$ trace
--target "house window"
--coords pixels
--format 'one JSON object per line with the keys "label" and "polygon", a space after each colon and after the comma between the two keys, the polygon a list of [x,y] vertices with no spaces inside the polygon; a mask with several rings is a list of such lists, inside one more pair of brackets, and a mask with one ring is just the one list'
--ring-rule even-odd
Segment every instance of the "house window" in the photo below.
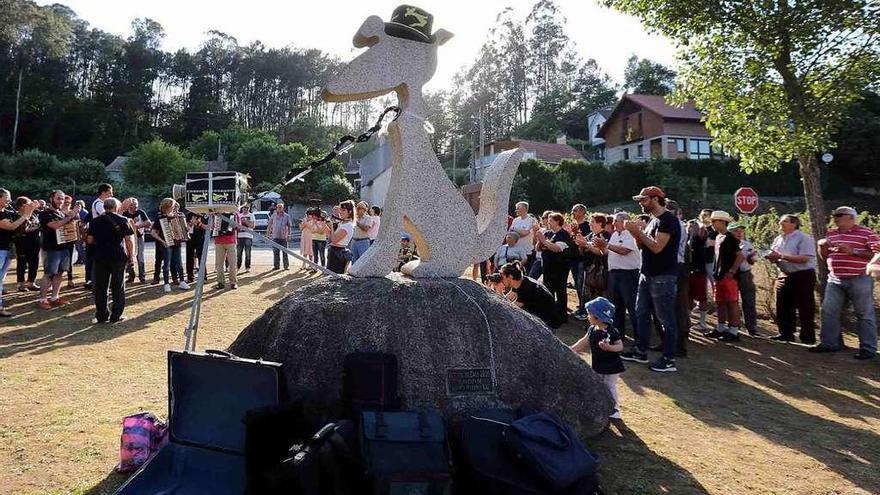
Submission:
{"label": "house window", "polygon": [[597,124],[596,127],[595,134],[593,135],[597,136],[601,128],[601,124]]}
{"label": "house window", "polygon": [[629,160],[630,158],[629,148],[628,147],[623,149],[623,159],[625,160]]}
{"label": "house window", "polygon": [[676,152],[681,153],[686,153],[686,142],[684,138],[668,138],[668,143],[675,145]]}
{"label": "house window", "polygon": [[690,159],[710,159],[712,156],[710,142],[709,140],[690,139]]}
{"label": "house window", "polygon": [[640,144],[638,145],[637,146],[637,154],[636,156],[640,158],[644,157],[644,145]]}

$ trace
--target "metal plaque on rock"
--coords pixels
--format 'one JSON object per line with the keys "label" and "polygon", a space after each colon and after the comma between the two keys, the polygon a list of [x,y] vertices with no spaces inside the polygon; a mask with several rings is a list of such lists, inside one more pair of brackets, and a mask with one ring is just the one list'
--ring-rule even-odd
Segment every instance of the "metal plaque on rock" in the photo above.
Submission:
{"label": "metal plaque on rock", "polygon": [[491,394],[495,392],[494,387],[492,373],[490,368],[451,368],[447,370],[446,383],[448,396],[452,396],[476,394]]}

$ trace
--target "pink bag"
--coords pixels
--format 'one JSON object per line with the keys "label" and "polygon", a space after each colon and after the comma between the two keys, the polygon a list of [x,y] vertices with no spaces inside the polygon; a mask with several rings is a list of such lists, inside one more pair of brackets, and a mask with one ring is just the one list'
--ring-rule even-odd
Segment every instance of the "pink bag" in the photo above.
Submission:
{"label": "pink bag", "polygon": [[123,429],[121,437],[120,454],[120,461],[115,470],[121,473],[131,472],[142,465],[167,442],[167,425],[151,413],[139,413],[124,418],[122,423]]}

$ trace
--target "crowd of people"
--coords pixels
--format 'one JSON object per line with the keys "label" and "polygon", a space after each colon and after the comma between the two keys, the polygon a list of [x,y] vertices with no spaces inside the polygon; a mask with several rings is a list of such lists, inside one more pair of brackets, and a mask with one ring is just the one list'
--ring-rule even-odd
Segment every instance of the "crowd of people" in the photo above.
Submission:
{"label": "crowd of people", "polygon": [[[834,227],[818,242],[802,230],[797,215],[781,215],[778,234],[768,251],[759,254],[745,235],[745,227],[725,211],[704,209],[697,218],[685,221],[682,210],[658,187],[650,185],[632,197],[642,211],[635,219],[622,210],[612,214],[590,213],[582,203],[572,206],[569,221],[561,212],[547,211],[536,219],[525,202],[517,203],[504,240],[490,259],[473,268],[492,289],[556,329],[570,319],[607,322],[606,334],[632,340],[628,349],[618,349],[614,337],[598,350],[618,353],[622,360],[649,364],[649,350],[662,353],[649,367],[656,372],[677,371],[676,359],[687,355],[688,336],[692,329],[723,342],[739,341],[742,330],[757,338],[756,288],[751,269],[760,257],[778,266],[778,276],[774,283],[778,332],[768,339],[807,344],[812,352],[836,352],[842,348],[841,313],[848,302],[854,310],[860,344],[856,359],[869,359],[877,353],[877,329],[874,309],[872,272],[880,276],[880,235],[856,223],[857,212],[846,205],[832,211]],[[74,264],[84,265],[85,287],[94,291],[96,323],[124,320],[125,284],[148,283],[143,249],[148,231],[156,244],[153,281],[167,292],[189,289],[203,257],[206,236],[214,240],[216,289],[238,289],[238,270],[250,271],[256,219],[247,205],[238,212],[209,217],[189,212],[185,215],[176,201],[165,197],[152,219],[140,206],[137,198],[115,199],[110,184],[101,184],[90,209],[62,191],[54,191],[45,201],[19,197],[13,200],[10,192],[0,188],[0,280],[7,274],[14,248],[18,291],[39,293],[36,302],[44,310],[67,304],[60,294],[65,273],[71,289]],[[333,207],[330,214],[314,206],[299,221],[301,254],[314,264],[341,274],[371,247],[381,226],[381,208],[348,199]],[[268,219],[266,234],[273,247],[273,270],[289,269],[288,243],[294,222],[282,202],[277,204]],[[818,336],[814,325],[816,270],[819,262],[827,263],[829,274],[821,306],[821,326]],[[408,234],[402,232],[398,269],[419,256]],[[707,325],[707,314],[714,311],[718,319],[714,328]],[[569,311],[568,290],[576,292],[574,308]],[[588,338],[574,347],[579,350],[594,344]],[[0,317],[13,316],[4,309],[0,292]],[[652,333],[658,334],[659,344],[652,345]],[[43,277],[38,281],[38,266],[43,265]]]}
{"label": "crowd of people", "polygon": [[[742,329],[751,336],[786,342],[801,341],[812,352],[834,352],[842,349],[841,322],[843,307],[849,302],[856,318],[860,344],[855,359],[870,359],[878,351],[872,275],[880,277],[880,235],[856,223],[857,211],[845,205],[832,211],[834,227],[818,242],[802,230],[797,215],[781,215],[778,234],[767,252],[759,253],[745,235],[745,226],[723,210],[704,209],[697,218],[686,220],[680,207],[659,188],[651,185],[632,197],[642,211],[635,219],[622,210],[613,214],[589,213],[582,203],[572,206],[569,222],[561,212],[546,211],[539,219],[529,214],[527,202],[517,203],[506,236],[493,257],[473,271],[480,270],[487,286],[543,320],[552,329],[572,319],[604,322],[614,331],[593,343],[588,337],[572,347],[581,352],[591,345],[602,352],[619,352],[621,360],[648,364],[656,372],[678,371],[676,359],[687,355],[687,340],[692,329],[722,342],[739,341]],[[751,269],[760,257],[777,266],[779,272],[774,284],[778,332],[762,336],[757,325],[756,288]],[[826,262],[829,274],[821,306],[821,328],[817,339],[815,328],[817,265]],[[617,347],[615,335],[633,342],[627,349]],[[718,323],[710,328],[706,315],[714,310]],[[568,293],[572,288],[578,300],[569,310]],[[648,352],[657,351],[661,355],[652,362]],[[654,332],[660,343],[651,345]],[[603,314],[589,311],[590,304]]]}
{"label": "crowd of people", "polygon": [[[243,206],[239,212],[214,215],[212,229],[208,216],[182,211],[177,201],[169,197],[160,201],[157,215],[150,216],[142,209],[138,198],[116,199],[111,184],[101,184],[90,209],[61,190],[53,191],[45,201],[22,196],[14,199],[8,190],[0,189],[0,280],[4,279],[14,256],[17,262],[16,271],[19,292],[37,292],[36,305],[45,310],[69,304],[61,293],[64,278],[67,274],[68,289],[77,288],[73,281],[74,265],[82,265],[85,282],[81,288],[94,292],[95,312],[93,323],[117,322],[125,319],[125,287],[134,283],[147,284],[147,268],[144,255],[147,235],[156,243],[152,282],[166,293],[172,292],[172,287],[188,291],[202,262],[206,236],[213,240],[215,255],[214,275],[217,289],[238,289],[238,273],[244,265],[244,273],[250,272],[255,220],[248,206]],[[291,219],[279,203],[269,222],[269,233],[276,243],[286,246]],[[14,316],[3,306],[3,294],[0,290],[0,317]],[[283,267],[289,268],[286,252]],[[38,281],[39,267],[44,275]]]}

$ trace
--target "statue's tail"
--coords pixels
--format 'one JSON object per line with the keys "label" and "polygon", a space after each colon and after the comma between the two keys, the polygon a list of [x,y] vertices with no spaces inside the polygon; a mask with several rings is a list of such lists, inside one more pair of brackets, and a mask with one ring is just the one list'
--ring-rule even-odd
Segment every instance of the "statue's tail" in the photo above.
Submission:
{"label": "statue's tail", "polygon": [[518,148],[500,153],[486,171],[481,188],[479,208],[476,218],[478,235],[475,241],[475,252],[477,256],[473,263],[480,262],[489,258],[503,241],[504,236],[507,231],[508,205],[512,184],[523,155],[523,150]]}

